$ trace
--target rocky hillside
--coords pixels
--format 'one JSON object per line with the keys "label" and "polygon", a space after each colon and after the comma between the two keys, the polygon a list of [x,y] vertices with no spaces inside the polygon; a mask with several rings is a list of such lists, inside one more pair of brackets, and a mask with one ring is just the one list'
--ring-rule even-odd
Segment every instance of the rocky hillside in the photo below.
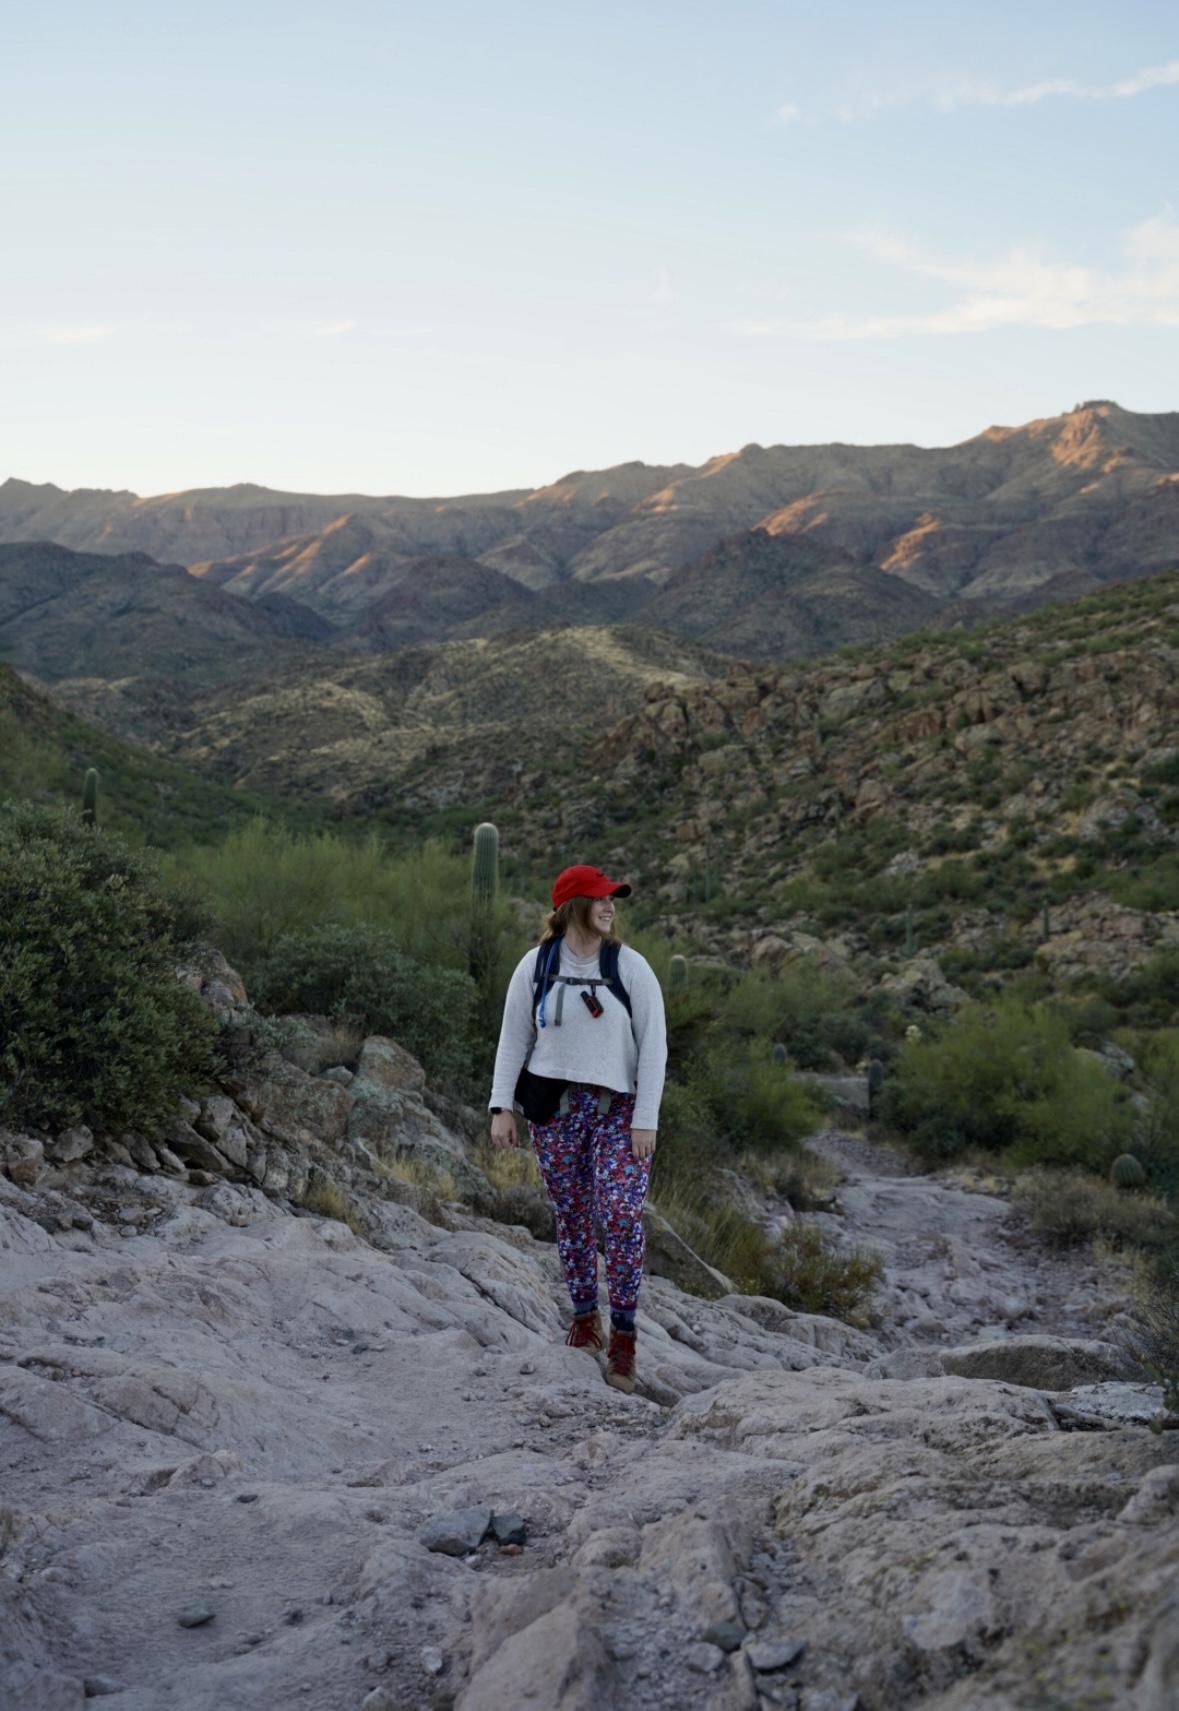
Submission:
{"label": "rocky hillside", "polygon": [[0,545],[0,658],[48,683],[64,678],[114,680],[145,676],[192,688],[257,668],[276,654],[298,655],[297,642],[322,641],[332,628],[313,613],[280,596],[249,604],[193,579],[180,565],[158,564],[145,554],[77,553],[48,543]]}
{"label": "rocky hillside", "polygon": [[436,755],[466,756],[484,794],[508,785],[526,763],[557,765],[572,771],[583,764],[591,742],[642,702],[655,682],[688,686],[730,670],[732,660],[658,631],[561,627],[547,632],[521,631],[494,638],[427,645],[367,658],[324,652],[186,697],[152,680],[64,682],[54,686],[55,699],[97,723],[154,746],[179,763],[238,788],[279,796],[289,793],[351,814],[400,801],[402,780],[414,770],[432,811],[474,800],[466,794],[468,771],[440,773],[438,791],[429,783]]}
{"label": "rocky hillside", "polygon": [[[578,776],[566,780],[542,765],[499,782],[498,816],[508,844],[542,861],[575,845],[626,869],[669,926],[712,934],[716,948],[766,955],[800,933],[841,941],[844,955],[895,956],[906,949],[952,949],[962,970],[1010,969],[1035,963],[1062,980],[1124,970],[1179,938],[1173,913],[1179,906],[1179,576],[1164,575],[1012,622],[852,652],[793,671],[749,667],[716,682],[649,688],[644,705],[605,735]],[[452,747],[408,775],[401,789],[411,801],[447,789],[484,802],[475,756]]]}
{"label": "rocky hillside", "polygon": [[[587,1711],[673,1706],[704,1711],[1023,1711],[1170,1710],[1179,1691],[1179,1468],[1160,1398],[1116,1345],[1125,1280],[1079,1257],[1052,1260],[1036,1250],[1003,1199],[940,1178],[903,1176],[893,1156],[832,1132],[817,1140],[845,1174],[829,1226],[877,1248],[886,1263],[871,1328],[860,1329],[733,1292],[682,1255],[676,1283],[656,1250],[639,1317],[640,1389],[629,1399],[606,1387],[594,1359],[565,1347],[555,1249],[513,1221],[511,1195],[488,1193],[463,1137],[475,1117],[437,1098],[396,1042],[369,1039],[348,1069],[303,1046],[239,1053],[224,1083],[158,1134],[95,1138],[88,1130],[0,1137],[0,1443],[6,1472],[0,1520],[0,1701],[30,1711],[105,1698],[125,1711],[243,1711],[292,1701],[329,1711],[495,1711],[509,1704]],[[257,1028],[231,971],[214,962],[190,976],[240,1044]]]}
{"label": "rocky hillside", "polygon": [[[89,723],[32,689],[11,667],[0,663],[0,800],[12,795],[79,808],[86,773],[92,766],[99,772],[98,809],[100,823],[137,843],[144,840],[164,849],[223,837],[227,829],[263,811],[281,817],[286,806],[222,784],[141,746],[125,743],[106,730]],[[299,808],[299,823],[306,823],[306,808]]]}
{"label": "rocky hillside", "polygon": [[286,495],[247,486],[145,499],[126,493],[65,492],[9,479],[0,489],[0,541],[50,540],[87,552],[142,552],[189,566],[203,583],[258,602],[281,597],[317,614],[345,646],[367,649],[497,631],[520,624],[639,622],[672,629],[726,650],[775,659],[812,656],[834,644],[911,629],[948,606],[970,612],[1076,594],[1175,565],[1179,558],[1179,415],[1137,415],[1100,401],[1021,428],[994,428],[956,447],[748,447],[695,468],[630,465],[571,476],[538,491],[441,500]]}

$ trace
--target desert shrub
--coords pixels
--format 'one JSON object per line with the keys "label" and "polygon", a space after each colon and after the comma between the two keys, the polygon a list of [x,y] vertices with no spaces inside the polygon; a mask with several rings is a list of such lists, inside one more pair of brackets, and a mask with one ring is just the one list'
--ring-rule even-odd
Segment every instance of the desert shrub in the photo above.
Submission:
{"label": "desert shrub", "polygon": [[717,1039],[760,1040],[784,1044],[798,1067],[822,1071],[835,1070],[841,1062],[856,1062],[876,1041],[879,1022],[855,1004],[855,983],[850,977],[818,966],[812,959],[803,959],[776,977],[757,971],[745,973],[717,1003],[712,1032]]}
{"label": "desert shrub", "polygon": [[765,1271],[767,1287],[762,1290],[800,1311],[837,1317],[855,1323],[867,1322],[872,1293],[883,1272],[882,1258],[861,1247],[841,1248],[831,1241],[815,1222],[799,1218],[769,1250]]}
{"label": "desert shrub", "polygon": [[1008,1152],[1013,1164],[1053,1163],[1076,1164],[1104,1170],[1130,1138],[1132,1117],[1121,1091],[1097,1059],[1071,1047],[1066,1020],[1045,1007],[1008,995],[991,1005],[971,1004],[934,1039],[906,1042],[881,1096],[880,1117],[906,1135],[917,1151],[931,1157],[952,1156],[970,1148]]}
{"label": "desert shrub", "polygon": [[652,1191],[658,1199],[680,1184],[700,1180],[723,1159],[725,1145],[707,1102],[698,1085],[669,1080],[665,1087],[659,1115],[658,1142],[653,1166]]}
{"label": "desert shrub", "polygon": [[786,1066],[775,1060],[767,1042],[751,1041],[731,1055],[712,1054],[692,1071],[690,1080],[709,1113],[716,1129],[734,1149],[774,1151],[788,1150],[821,1125],[822,1112],[805,1084],[792,1075]]}
{"label": "desert shrub", "polygon": [[[468,968],[471,896],[470,854],[453,852],[436,843],[424,843],[403,854],[389,854],[377,834],[351,840],[327,831],[302,836],[258,817],[232,832],[217,848],[189,850],[182,866],[205,887],[221,924],[218,943],[249,980],[253,966],[268,956],[281,938],[326,926],[364,923],[393,935],[402,951],[419,962],[460,971]],[[524,948],[504,900],[493,906],[489,928],[489,954],[497,964],[511,965]]]}
{"label": "desert shrub", "polygon": [[737,1162],[740,1171],[758,1191],[765,1195],[782,1195],[796,1211],[825,1210],[840,1179],[838,1171],[829,1159],[803,1145],[787,1154],[743,1153]]}
{"label": "desert shrub", "polygon": [[1179,1033],[1167,1028],[1146,1037],[1138,1053],[1139,1067],[1147,1082],[1146,1104],[1139,1118],[1134,1151],[1146,1169],[1152,1187],[1173,1201],[1179,1198]]}
{"label": "desert shrub", "polygon": [[19,803],[0,812],[0,1122],[56,1129],[81,1121],[98,1130],[147,1129],[173,1116],[179,1096],[198,1089],[213,1067],[213,1024],[198,997],[176,978],[176,964],[207,923],[190,898],[165,887],[151,858],[66,812]]}
{"label": "desert shrub", "polygon": [[1161,1246],[1174,1237],[1175,1221],[1165,1204],[1156,1197],[1118,1189],[1102,1178],[1078,1169],[1045,1170],[1033,1169],[1019,1178],[1012,1191],[1012,1204],[1042,1237],[1060,1247],[1080,1246],[1099,1238],[1124,1246],[1145,1248]]}
{"label": "desert shrub", "polygon": [[467,973],[429,967],[404,954],[394,933],[362,926],[330,925],[281,937],[268,956],[251,967],[250,981],[255,1004],[271,1013],[314,1012],[336,1020],[350,1018],[367,1032],[392,1036],[422,1062],[431,1078],[458,1077],[470,1072],[481,1044],[474,1036],[476,986]]}

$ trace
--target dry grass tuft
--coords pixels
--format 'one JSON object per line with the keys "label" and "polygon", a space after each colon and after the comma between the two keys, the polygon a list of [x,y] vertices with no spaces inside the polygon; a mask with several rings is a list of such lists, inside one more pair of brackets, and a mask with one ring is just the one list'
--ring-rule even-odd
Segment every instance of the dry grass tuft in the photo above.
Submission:
{"label": "dry grass tuft", "polygon": [[366,1227],[354,1205],[336,1184],[325,1178],[319,1178],[310,1184],[302,1200],[303,1207],[313,1214],[346,1224],[357,1236],[366,1236]]}
{"label": "dry grass tuft", "polygon": [[391,1160],[380,1160],[381,1173],[396,1181],[421,1190],[441,1203],[461,1198],[458,1184],[450,1171],[411,1153],[404,1153]]}
{"label": "dry grass tuft", "polygon": [[1030,1170],[1017,1181],[1012,1192],[1012,1205],[1027,1218],[1034,1231],[1056,1245],[1066,1247],[1082,1245],[1099,1238],[1118,1246],[1156,1248],[1175,1238],[1176,1220],[1163,1201],[1150,1195],[1119,1190],[1103,1178],[1081,1170]]}
{"label": "dry grass tuft", "polygon": [[516,1147],[500,1149],[487,1144],[476,1149],[472,1161],[496,1189],[500,1190],[526,1186],[542,1187],[542,1180],[531,1145],[526,1142]]}

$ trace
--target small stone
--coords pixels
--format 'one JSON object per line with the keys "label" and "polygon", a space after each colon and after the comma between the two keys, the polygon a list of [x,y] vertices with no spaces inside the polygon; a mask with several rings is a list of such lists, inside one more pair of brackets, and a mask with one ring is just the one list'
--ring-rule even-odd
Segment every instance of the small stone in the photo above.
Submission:
{"label": "small stone", "polygon": [[523,1375],[531,1375],[535,1373],[536,1369],[535,1364],[530,1361],[526,1361],[520,1365],[519,1371]]}
{"label": "small stone", "polygon": [[499,1555],[508,1557],[517,1556],[523,1554],[523,1547],[519,1544],[513,1543],[499,1546]]}
{"label": "small stone", "polygon": [[302,1609],[297,1607],[289,1611],[283,1618],[284,1625],[293,1626],[300,1625],[304,1620],[304,1613]]}
{"label": "small stone", "polygon": [[49,1154],[56,1162],[63,1163],[74,1162],[86,1156],[94,1149],[94,1139],[92,1131],[84,1125],[79,1125],[66,1131],[49,1143]]}
{"label": "small stone", "polygon": [[523,1546],[527,1539],[526,1523],[516,1511],[501,1513],[493,1513],[491,1521],[490,1530],[492,1539],[501,1546]]}
{"label": "small stone", "polygon": [[453,1556],[464,1556],[478,1548],[491,1526],[492,1514],[490,1507],[479,1505],[446,1514],[430,1521],[419,1535],[419,1540],[427,1550]]}
{"label": "small stone", "polygon": [[258,1501],[258,1493],[242,1493],[237,1496],[236,1501],[241,1504],[248,1504]]}
{"label": "small stone", "polygon": [[186,1628],[195,1628],[211,1622],[214,1618],[214,1612],[204,1602],[195,1602],[182,1609],[177,1618],[179,1625]]}
{"label": "small stone", "polygon": [[205,1477],[199,1480],[200,1486],[204,1488],[212,1488],[216,1482],[211,1478]]}
{"label": "small stone", "polygon": [[727,1653],[735,1651],[741,1647],[746,1638],[746,1631],[736,1622],[721,1620],[711,1624],[702,1631],[701,1640],[718,1647]]}
{"label": "small stone", "polygon": [[108,1677],[102,1676],[85,1676],[83,1680],[84,1695],[88,1698],[110,1696],[122,1691],[121,1685]]}
{"label": "small stone", "polygon": [[383,1686],[372,1689],[365,1697],[361,1703],[361,1711],[402,1711],[401,1703],[390,1690]]}
{"label": "small stone", "polygon": [[428,1675],[436,1677],[443,1673],[445,1666],[445,1661],[441,1652],[436,1646],[425,1646],[421,1652],[421,1659],[423,1668]]}
{"label": "small stone", "polygon": [[689,1645],[683,1650],[682,1659],[687,1667],[697,1673],[704,1674],[714,1674],[725,1662],[725,1653],[719,1646],[701,1641]]}
{"label": "small stone", "polygon": [[752,1667],[760,1673],[770,1673],[787,1667],[801,1657],[805,1649],[805,1643],[784,1637],[776,1640],[756,1640],[746,1643],[745,1650]]}

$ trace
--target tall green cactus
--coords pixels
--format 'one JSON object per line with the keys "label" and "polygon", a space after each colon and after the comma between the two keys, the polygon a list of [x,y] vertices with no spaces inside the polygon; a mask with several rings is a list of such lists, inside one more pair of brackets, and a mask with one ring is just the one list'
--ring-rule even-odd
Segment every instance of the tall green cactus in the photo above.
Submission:
{"label": "tall green cactus", "polygon": [[788,1060],[788,1050],[785,1044],[779,1041],[774,1043],[772,1049],[772,1057],[774,1062],[783,1067],[787,1066]]}
{"label": "tall green cactus", "polygon": [[688,964],[686,958],[680,954],[673,954],[670,960],[668,974],[668,989],[669,993],[683,992],[688,986]]}
{"label": "tall green cactus", "polygon": [[496,826],[488,821],[477,826],[474,833],[472,871],[472,906],[474,910],[488,909],[494,904],[498,887],[498,861],[499,835]]}
{"label": "tall green cactus", "polygon": [[906,907],[905,926],[905,945],[904,954],[907,959],[911,959],[916,953],[918,942],[914,929],[913,909],[911,904]]}
{"label": "tall green cactus", "polygon": [[498,891],[498,865],[499,833],[494,823],[484,822],[477,826],[474,833],[471,884],[471,910],[468,955],[469,971],[473,979],[482,984],[488,979],[491,963],[492,915]]}
{"label": "tall green cactus", "polygon": [[83,789],[81,815],[84,825],[97,826],[97,813],[98,771],[92,767],[86,771]]}

